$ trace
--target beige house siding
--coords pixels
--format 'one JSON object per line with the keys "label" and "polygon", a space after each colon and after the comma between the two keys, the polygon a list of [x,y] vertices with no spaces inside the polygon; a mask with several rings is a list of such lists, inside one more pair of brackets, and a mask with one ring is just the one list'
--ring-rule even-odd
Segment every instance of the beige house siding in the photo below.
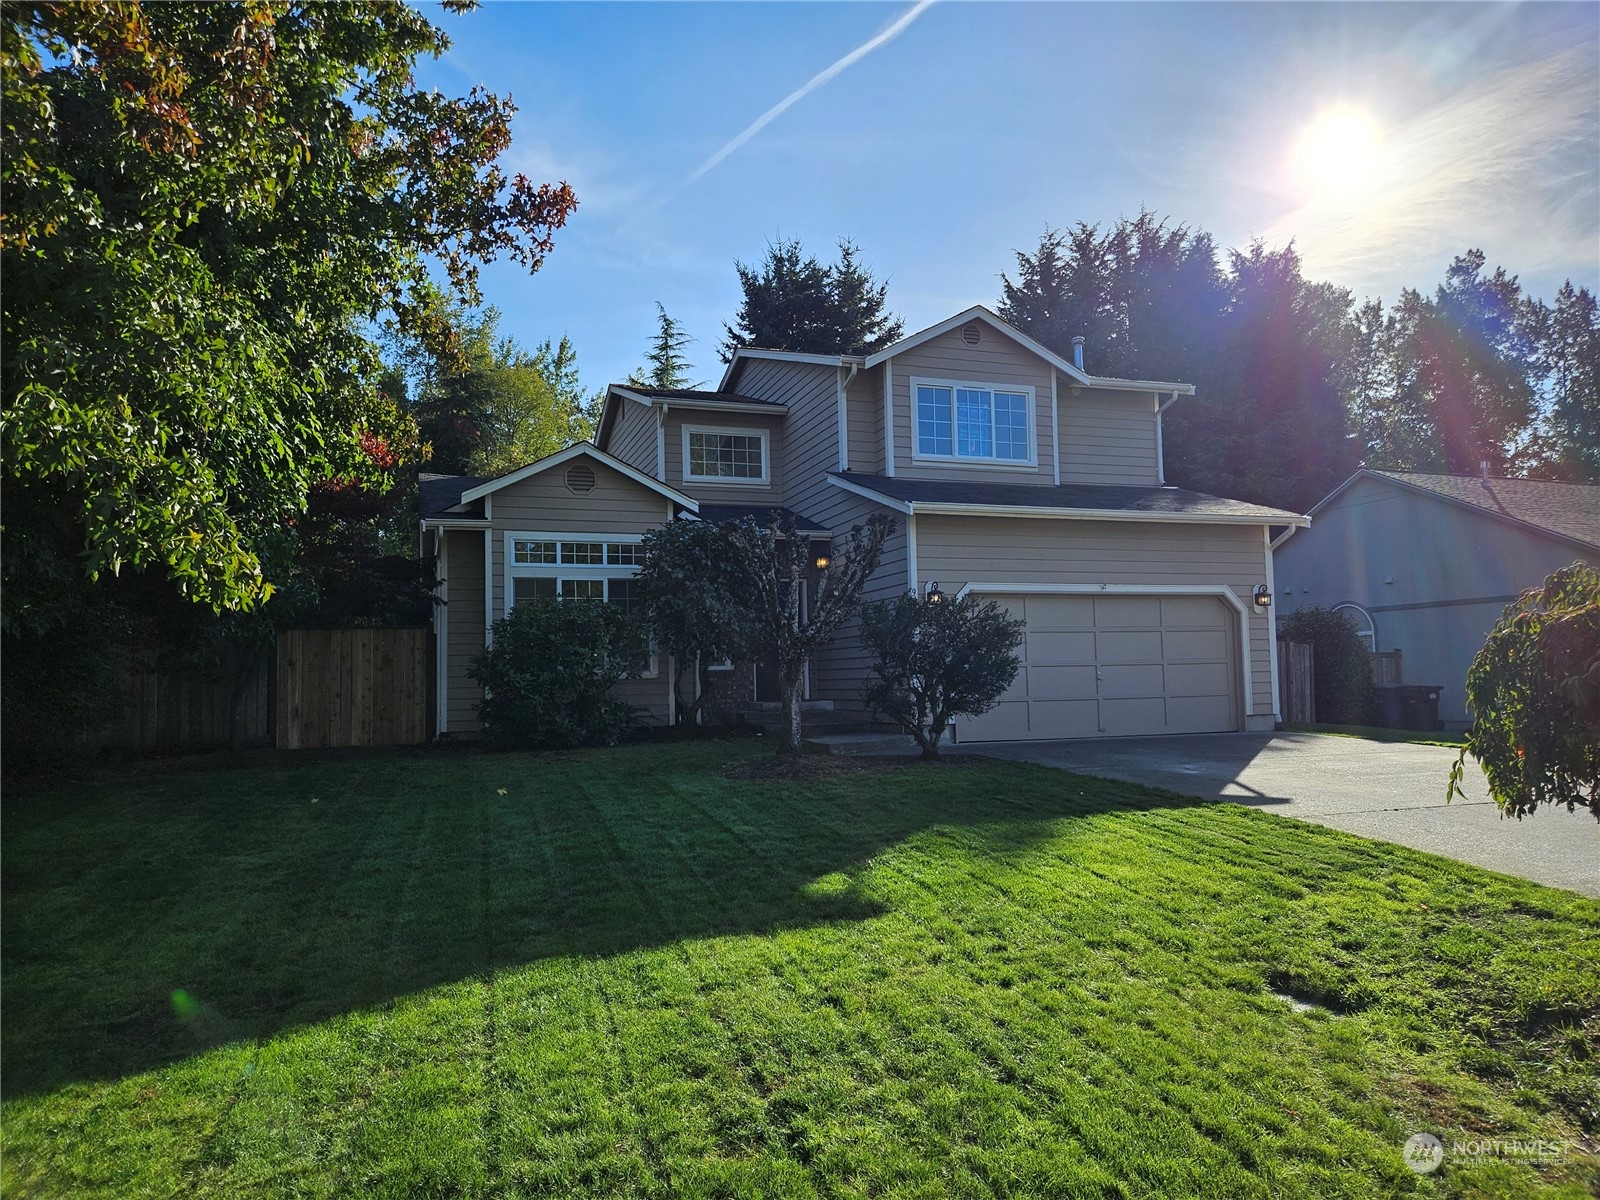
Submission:
{"label": "beige house siding", "polygon": [[1156,428],[1156,396],[1146,393],[1125,393],[1075,389],[1062,384],[1059,395],[1061,452],[1061,476],[1063,484],[1154,485],[1160,482]]}
{"label": "beige house siding", "polygon": [[917,517],[917,564],[919,583],[937,579],[943,591],[953,595],[969,585],[995,584],[1030,585],[1223,585],[1248,609],[1250,691],[1246,711],[1259,726],[1273,714],[1271,658],[1272,621],[1254,608],[1251,597],[1256,585],[1266,583],[1266,545],[1259,526],[1209,526],[1201,524],[930,516]]}
{"label": "beige house siding", "polygon": [[447,654],[446,689],[446,732],[453,734],[477,732],[480,728],[475,706],[482,700],[481,686],[467,675],[472,659],[482,652],[485,643],[484,564],[484,532],[475,530],[449,530],[446,535],[447,603],[445,618]]}
{"label": "beige house siding", "polygon": [[[959,328],[895,356],[887,365],[892,369],[895,473],[902,477],[928,479],[961,479],[1050,485],[1054,483],[1054,443],[1051,422],[1051,392],[1053,369],[1050,364],[993,328],[979,322],[982,340],[977,347],[966,346]],[[1027,467],[968,462],[916,460],[911,380],[917,378],[1032,388],[1034,396],[1034,442],[1037,465]]]}
{"label": "beige house siding", "polygon": [[[493,561],[492,581],[493,615],[497,620],[507,613],[505,582],[506,534],[511,533],[563,533],[594,534],[597,538],[609,534],[642,534],[672,517],[666,497],[591,459],[578,458],[573,463],[586,463],[595,471],[596,487],[584,495],[575,495],[565,486],[566,465],[557,466],[493,493],[491,502]],[[667,722],[669,685],[666,656],[660,656],[658,677],[620,683],[615,694],[646,711],[646,723]],[[482,550],[478,551],[478,606],[482,608]],[[453,560],[450,566],[452,602],[455,596],[456,568]],[[452,620],[450,634],[454,658],[455,628]]]}
{"label": "beige house siding", "polygon": [[884,469],[883,379],[885,370],[881,367],[860,371],[847,388],[847,445],[850,471],[881,475]]}
{"label": "beige house siding", "polygon": [[622,398],[616,402],[619,406],[616,419],[604,450],[652,478],[661,478],[658,460],[657,421],[656,412],[653,408]]}
{"label": "beige house siding", "polygon": [[[669,407],[665,420],[666,484],[707,503],[752,504],[781,504],[785,474],[784,449],[784,422],[781,415],[680,409]],[[761,432],[767,434],[770,483],[764,484],[744,481],[724,483],[688,480],[685,476],[685,427],[741,433]]]}
{"label": "beige house siding", "polygon": [[[811,666],[811,698],[833,701],[837,710],[865,716],[861,694],[869,672],[868,656],[859,640],[859,618],[853,617],[836,632],[830,644],[814,657]],[[897,527],[886,542],[880,565],[863,590],[862,603],[895,598],[909,589],[906,518],[893,513]],[[808,508],[801,510],[842,536],[854,525],[864,522],[873,512],[887,511],[863,498],[832,485],[825,485],[828,491],[815,493],[807,500]]]}

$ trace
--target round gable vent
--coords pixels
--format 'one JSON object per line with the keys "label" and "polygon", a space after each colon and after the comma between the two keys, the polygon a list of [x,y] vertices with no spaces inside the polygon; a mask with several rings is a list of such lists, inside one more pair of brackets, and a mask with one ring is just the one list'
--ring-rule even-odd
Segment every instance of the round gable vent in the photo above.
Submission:
{"label": "round gable vent", "polygon": [[963,342],[970,347],[978,346],[982,339],[982,331],[979,323],[973,322],[964,326],[961,334]]}
{"label": "round gable vent", "polygon": [[567,469],[565,476],[565,484],[568,490],[576,494],[585,494],[593,490],[597,482],[595,473],[591,467],[585,464],[575,464]]}

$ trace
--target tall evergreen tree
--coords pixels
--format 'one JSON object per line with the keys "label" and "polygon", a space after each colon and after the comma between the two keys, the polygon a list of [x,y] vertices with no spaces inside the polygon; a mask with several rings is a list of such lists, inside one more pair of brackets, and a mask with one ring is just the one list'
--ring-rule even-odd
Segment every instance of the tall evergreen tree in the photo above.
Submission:
{"label": "tall evergreen tree", "polygon": [[667,389],[690,388],[689,372],[691,365],[681,352],[693,340],[683,330],[681,324],[669,315],[661,304],[657,301],[659,329],[646,356],[646,365],[632,374],[628,381],[631,385]]}
{"label": "tall evergreen tree", "polygon": [[859,261],[859,249],[847,239],[839,243],[839,260],[831,266],[806,253],[797,239],[782,239],[770,245],[765,260],[758,266],[735,262],[744,297],[734,323],[726,325],[720,357],[728,363],[737,349],[747,346],[826,354],[871,354],[893,344],[902,334],[904,323],[886,311],[888,285],[877,282]]}
{"label": "tall evergreen tree", "polygon": [[1600,484],[1600,314],[1594,297],[1587,288],[1574,289],[1570,280],[1564,282],[1550,308],[1539,304],[1537,314],[1539,364],[1545,391],[1538,434],[1534,442],[1535,466],[1542,473],[1570,481]]}

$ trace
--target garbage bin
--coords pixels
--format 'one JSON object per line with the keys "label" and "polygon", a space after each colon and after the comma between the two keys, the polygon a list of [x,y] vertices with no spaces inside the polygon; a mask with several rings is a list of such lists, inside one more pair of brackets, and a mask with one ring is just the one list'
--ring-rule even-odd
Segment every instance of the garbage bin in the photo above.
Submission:
{"label": "garbage bin", "polygon": [[1442,685],[1381,685],[1374,688],[1373,720],[1382,727],[1417,731],[1437,731],[1443,728],[1437,713]]}

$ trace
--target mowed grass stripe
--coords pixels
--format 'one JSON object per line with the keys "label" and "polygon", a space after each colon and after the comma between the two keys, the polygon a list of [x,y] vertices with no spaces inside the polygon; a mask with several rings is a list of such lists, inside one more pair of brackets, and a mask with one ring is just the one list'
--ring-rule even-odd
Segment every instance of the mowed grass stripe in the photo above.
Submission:
{"label": "mowed grass stripe", "polygon": [[[1252,812],[1011,764],[895,768],[801,782],[723,778],[757,749],[705,744],[551,756],[398,756],[264,773],[175,776],[73,790],[7,811],[5,1192],[44,1195],[620,1195],[1191,1196],[1588,1195],[1595,1163],[1459,1165],[1421,1180],[1399,1163],[1398,1142],[1427,1120],[1576,1138],[1594,1074],[1574,1065],[1600,986],[1582,966],[1600,953],[1600,914],[1591,902]],[[1349,1003],[1347,1013],[1295,1014],[1269,993],[1281,980]],[[72,978],[90,981],[73,1036],[44,1003]],[[210,1017],[178,1020],[155,980],[185,978]],[[147,965],[130,972],[121,912],[159,912],[166,922],[133,937]]]}

